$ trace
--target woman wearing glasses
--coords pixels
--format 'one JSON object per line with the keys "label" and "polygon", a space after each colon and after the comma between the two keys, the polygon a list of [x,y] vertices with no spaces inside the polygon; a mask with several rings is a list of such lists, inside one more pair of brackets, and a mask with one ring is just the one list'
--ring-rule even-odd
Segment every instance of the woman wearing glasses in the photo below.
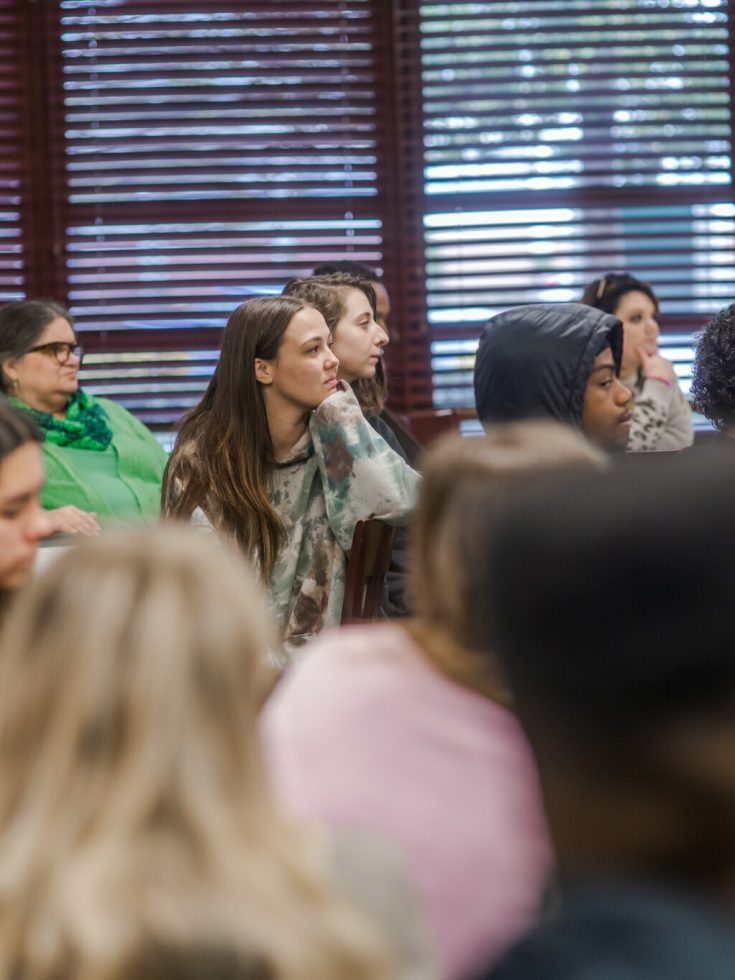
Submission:
{"label": "woman wearing glasses", "polygon": [[44,508],[53,511],[56,531],[95,533],[103,523],[155,518],[159,513],[160,489],[166,455],[153,435],[123,407],[105,399],[98,399],[80,389],[78,379],[82,350],[76,337],[71,316],[63,307],[49,300],[25,300],[9,304],[0,310],[0,388],[14,405],[32,419],[44,435],[42,447],[46,476],[41,498]]}

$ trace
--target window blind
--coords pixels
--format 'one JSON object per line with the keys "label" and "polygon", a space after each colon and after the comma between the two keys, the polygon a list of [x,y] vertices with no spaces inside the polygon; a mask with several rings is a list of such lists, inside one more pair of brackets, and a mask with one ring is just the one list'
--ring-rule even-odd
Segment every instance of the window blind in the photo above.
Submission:
{"label": "window blind", "polygon": [[61,43],[64,84],[64,144],[67,191],[65,256],[69,304],[92,355],[85,362],[82,381],[100,393],[112,395],[153,424],[169,425],[199,397],[208,379],[226,316],[248,296],[279,292],[286,281],[329,259],[349,257],[381,269],[383,257],[384,200],[379,157],[379,90],[386,41],[372,0],[227,3],[197,0],[61,0]]}
{"label": "window blind", "polygon": [[11,0],[0,0],[0,303],[22,297],[24,285],[24,266],[21,216],[24,148],[22,112],[22,71],[20,51],[20,25],[17,4]]}
{"label": "window blind", "polygon": [[422,3],[420,29],[424,150],[424,243],[433,394],[436,405],[472,405],[472,371],[477,337],[486,318],[514,304],[578,300],[587,282],[609,271],[628,271],[651,283],[661,299],[662,326],[677,336],[678,366],[685,383],[691,367],[690,336],[714,312],[735,299],[735,209],[732,194],[730,29],[727,0],[529,0],[525,2],[428,3]]}

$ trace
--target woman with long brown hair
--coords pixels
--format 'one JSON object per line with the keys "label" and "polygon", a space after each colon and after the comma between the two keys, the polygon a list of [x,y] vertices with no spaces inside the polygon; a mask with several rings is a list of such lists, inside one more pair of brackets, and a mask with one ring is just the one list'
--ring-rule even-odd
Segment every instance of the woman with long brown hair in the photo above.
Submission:
{"label": "woman with long brown hair", "polygon": [[338,359],[331,350],[332,337],[321,313],[303,300],[283,296],[249,300],[236,309],[227,322],[218,365],[202,401],[185,417],[164,477],[163,514],[209,524],[235,540],[261,571],[286,647],[292,649],[326,626],[339,623],[343,601],[346,559],[356,521],[374,516],[398,524],[407,520],[414,505],[419,476],[369,427],[351,388],[337,378]]}

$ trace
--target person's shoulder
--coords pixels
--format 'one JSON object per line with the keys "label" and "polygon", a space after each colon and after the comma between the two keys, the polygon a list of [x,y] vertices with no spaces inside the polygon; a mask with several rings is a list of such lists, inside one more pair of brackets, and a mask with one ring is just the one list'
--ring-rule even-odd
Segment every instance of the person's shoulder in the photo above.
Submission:
{"label": "person's shoulder", "polygon": [[124,431],[128,436],[134,437],[141,443],[147,443],[159,451],[161,456],[165,458],[167,454],[152,431],[139,419],[131,412],[121,404],[110,399],[102,398],[95,398],[96,404],[102,408],[111,424],[113,431],[118,430],[118,434]]}
{"label": "person's shoulder", "polygon": [[407,456],[395,433],[389,424],[380,415],[367,415],[366,420],[370,425],[399,456],[406,462],[408,462]]}
{"label": "person's shoulder", "polygon": [[390,622],[342,626],[325,630],[305,647],[299,666],[300,670],[311,670],[322,669],[322,665],[328,664],[331,670],[333,665],[348,669],[394,657],[401,648],[412,642],[400,627]]}
{"label": "person's shoulder", "polygon": [[349,702],[371,703],[376,698],[390,697],[397,693],[401,685],[396,681],[405,671],[405,646],[412,642],[400,627],[392,623],[374,623],[362,625],[344,626],[326,630],[302,648],[297,662],[289,669],[277,688],[265,713],[284,713],[293,719],[300,714],[299,704],[312,714],[316,704],[320,705],[319,713],[323,721],[326,715],[341,714]]}
{"label": "person's shoulder", "polygon": [[111,421],[126,424],[136,428],[140,427],[148,431],[146,427],[126,408],[118,402],[104,397],[92,396],[94,403],[102,409]]}

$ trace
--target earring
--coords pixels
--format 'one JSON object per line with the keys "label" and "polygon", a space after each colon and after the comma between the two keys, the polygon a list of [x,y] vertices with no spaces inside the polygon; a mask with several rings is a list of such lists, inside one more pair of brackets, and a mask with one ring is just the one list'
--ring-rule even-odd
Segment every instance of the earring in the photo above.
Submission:
{"label": "earring", "polygon": [[11,379],[8,384],[8,387],[11,394],[14,395],[16,394],[19,388],[19,383],[18,379]]}

